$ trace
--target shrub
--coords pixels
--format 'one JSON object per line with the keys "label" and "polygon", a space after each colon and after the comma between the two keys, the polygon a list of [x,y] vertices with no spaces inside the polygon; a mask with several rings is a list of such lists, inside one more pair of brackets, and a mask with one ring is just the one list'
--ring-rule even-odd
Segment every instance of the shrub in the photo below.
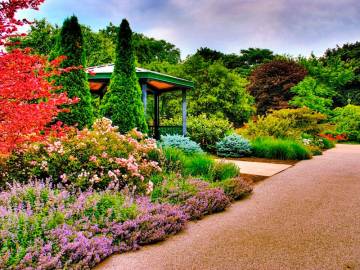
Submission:
{"label": "shrub", "polygon": [[166,135],[161,137],[160,145],[163,147],[171,147],[180,149],[184,151],[185,153],[189,154],[193,153],[202,152],[202,150],[198,144],[190,139],[190,138],[180,135]]}
{"label": "shrub", "polygon": [[[209,117],[203,114],[198,116],[189,117],[188,121],[187,132],[189,137],[194,141],[200,144],[201,148],[206,151],[211,152],[216,152],[216,143],[219,141],[232,131],[233,128],[231,123],[227,120],[213,116],[214,117]],[[173,119],[171,120],[165,120],[164,124],[178,125],[182,124],[180,119]]]}
{"label": "shrub", "polygon": [[222,181],[212,183],[212,187],[217,187],[223,189],[226,195],[232,200],[239,200],[251,194],[253,190],[253,188],[250,184],[245,181],[240,177],[236,177],[236,178],[227,179]]}
{"label": "shrub", "polygon": [[216,162],[213,166],[211,174],[211,178],[210,180],[214,182],[219,181],[225,180],[231,178],[237,177],[240,173],[240,169],[239,168],[236,164],[229,162]]}
{"label": "shrub", "polygon": [[309,151],[305,146],[301,144],[296,141],[288,139],[276,139],[268,137],[259,137],[252,141],[253,156],[273,159],[290,160],[299,160],[308,159],[312,156]]}
{"label": "shrub", "polygon": [[336,127],[336,131],[339,133],[345,133],[350,141],[353,141],[360,142],[360,106],[352,105],[347,105],[347,106],[340,108],[336,108],[334,111],[334,116],[332,120],[335,123]]}
{"label": "shrub", "polygon": [[118,134],[116,127],[111,127],[111,121],[105,118],[96,121],[92,130],[73,131],[59,139],[51,139],[42,143],[32,144],[26,149],[11,156],[2,173],[3,182],[16,181],[26,182],[30,179],[47,179],[55,184],[60,184],[70,189],[84,189],[93,188],[99,190],[108,188],[120,190],[126,186],[130,188],[136,188],[137,192],[143,193],[147,190],[150,176],[154,173],[160,171],[157,161],[150,158],[159,158],[160,152],[153,139],[145,139],[143,135],[135,130],[125,135]]}
{"label": "shrub", "polygon": [[268,136],[278,138],[290,138],[299,139],[302,133],[306,133],[314,136],[320,133],[322,128],[320,124],[326,119],[326,116],[322,114],[314,112],[307,108],[300,108],[298,109],[285,109],[277,111],[274,111],[266,116],[260,116],[256,122],[250,121],[246,128],[241,131],[244,135],[251,138],[262,137],[266,137]]}
{"label": "shrub", "polygon": [[251,152],[251,147],[249,141],[238,135],[234,134],[227,136],[219,142],[216,145],[217,155],[223,157],[241,157],[249,155]]}
{"label": "shrub", "polygon": [[333,140],[328,139],[327,140],[326,135],[322,135],[316,136],[315,137],[305,134],[302,135],[303,139],[302,142],[313,154],[314,155],[320,155],[322,154],[322,150],[333,148],[335,145],[333,141]]}

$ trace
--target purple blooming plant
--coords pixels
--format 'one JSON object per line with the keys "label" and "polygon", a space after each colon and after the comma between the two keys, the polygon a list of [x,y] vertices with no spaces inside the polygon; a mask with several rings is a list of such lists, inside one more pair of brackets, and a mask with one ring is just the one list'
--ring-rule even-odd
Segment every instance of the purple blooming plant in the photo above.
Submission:
{"label": "purple blooming plant", "polygon": [[210,189],[207,189],[200,191],[195,195],[187,200],[185,202],[180,208],[189,216],[191,220],[200,219],[204,216],[210,214],[223,211],[230,205],[230,200],[225,194],[223,190],[218,188],[214,188]]}
{"label": "purple blooming plant", "polygon": [[64,190],[53,189],[49,184],[35,182],[25,185],[15,184],[9,191],[0,193],[0,269],[89,269],[111,254],[137,249],[143,245],[163,240],[169,236],[178,232],[183,229],[188,217],[178,206],[167,204],[153,204],[145,196],[138,199],[125,198],[123,194],[115,191],[106,191],[102,192],[90,191],[72,194]]}

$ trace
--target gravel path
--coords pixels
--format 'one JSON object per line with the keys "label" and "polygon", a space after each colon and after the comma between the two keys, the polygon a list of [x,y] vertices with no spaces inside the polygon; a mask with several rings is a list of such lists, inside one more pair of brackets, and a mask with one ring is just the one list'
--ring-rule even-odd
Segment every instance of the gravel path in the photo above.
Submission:
{"label": "gravel path", "polygon": [[96,268],[110,270],[135,269],[274,269],[324,269],[329,270],[360,269],[360,145],[338,145],[337,148],[328,151],[323,155],[308,161],[302,161],[291,168],[258,184],[251,198],[234,204],[228,211],[208,217],[196,223],[191,223],[186,231],[163,242],[152,246],[147,246],[137,252],[113,256]]}

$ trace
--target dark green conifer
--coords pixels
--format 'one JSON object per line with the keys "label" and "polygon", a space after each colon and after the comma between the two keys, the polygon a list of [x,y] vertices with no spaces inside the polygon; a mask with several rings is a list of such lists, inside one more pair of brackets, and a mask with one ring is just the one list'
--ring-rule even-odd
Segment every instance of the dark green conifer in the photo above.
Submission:
{"label": "dark green conifer", "polygon": [[[77,69],[63,73],[58,80],[58,84],[62,86],[62,91],[67,92],[67,95],[71,98],[77,97],[80,99],[78,103],[74,104],[69,107],[70,111],[69,113],[61,113],[58,117],[58,119],[68,125],[76,125],[80,128],[89,127],[92,125],[94,118],[93,108],[91,104],[91,95],[86,72],[82,69]],[[58,56],[66,56],[66,58],[61,65],[63,68],[72,67],[77,67],[81,66],[85,68],[86,61],[82,33],[77,17],[73,16],[64,21],[60,34],[55,54]]]}
{"label": "dark green conifer", "polygon": [[116,48],[116,57],[114,71],[111,78],[109,87],[102,101],[100,109],[101,114],[113,120],[114,125],[118,126],[120,131],[124,133],[134,128],[138,128],[138,130],[145,132],[147,131],[147,127],[144,114],[144,109],[140,94],[142,94],[136,73],[135,62],[135,57],[132,39],[133,34],[128,22],[125,18],[121,24],[118,32]]}

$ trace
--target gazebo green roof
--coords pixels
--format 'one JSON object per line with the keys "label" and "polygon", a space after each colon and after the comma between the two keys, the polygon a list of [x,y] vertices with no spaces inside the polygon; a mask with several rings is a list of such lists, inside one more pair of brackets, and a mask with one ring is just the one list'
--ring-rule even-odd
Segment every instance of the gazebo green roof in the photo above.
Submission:
{"label": "gazebo green roof", "polygon": [[[149,86],[155,88],[160,91],[167,91],[183,89],[191,89],[194,87],[194,83],[191,81],[176,77],[161,73],[141,68],[136,68],[136,73],[139,80],[141,82],[145,81],[148,82]],[[112,74],[114,69],[114,64],[107,64],[109,65],[104,65],[92,67],[88,68],[89,74],[89,81],[99,81],[110,80]],[[95,75],[91,75],[92,72]]]}

